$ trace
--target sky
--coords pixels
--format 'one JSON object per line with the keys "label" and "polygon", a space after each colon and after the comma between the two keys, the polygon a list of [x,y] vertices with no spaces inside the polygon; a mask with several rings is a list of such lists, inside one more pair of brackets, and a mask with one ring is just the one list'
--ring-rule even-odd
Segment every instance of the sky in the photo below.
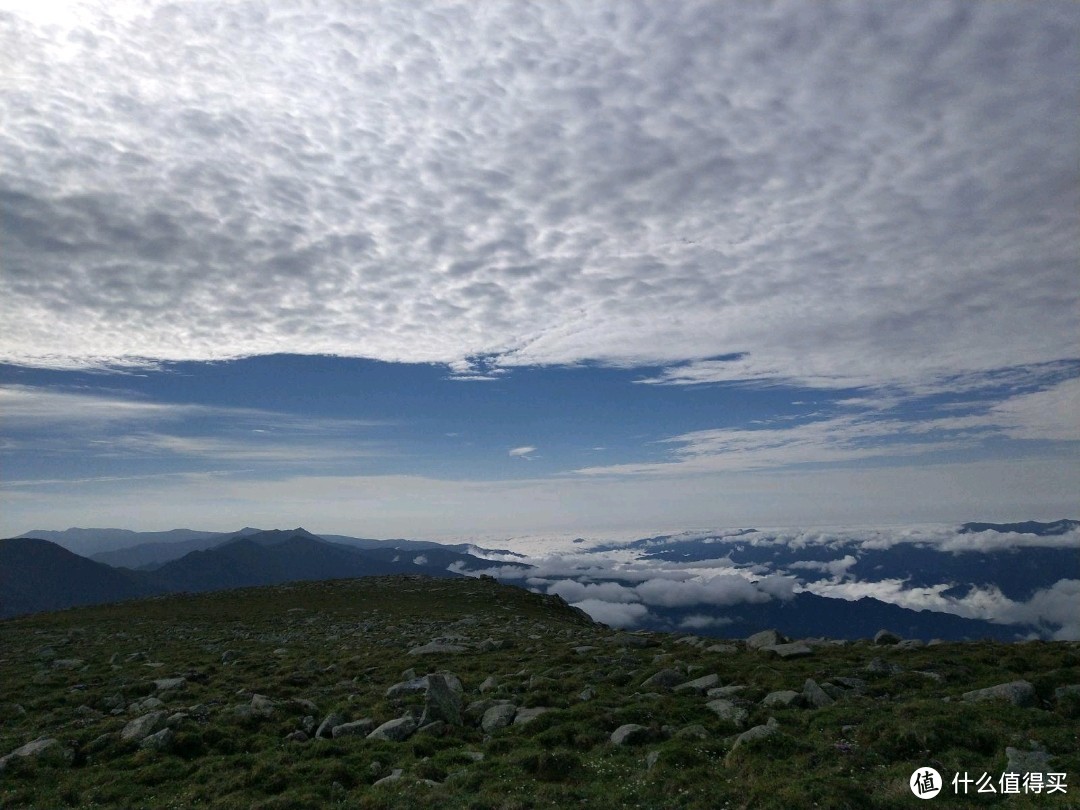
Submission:
{"label": "sky", "polygon": [[1075,517],[1080,513],[1080,160],[1080,7],[1073,3],[831,3],[601,2],[143,3],[0,0],[0,535],[77,526],[218,529],[285,526],[360,536],[453,536],[521,532],[651,531],[760,524],[798,526]]}

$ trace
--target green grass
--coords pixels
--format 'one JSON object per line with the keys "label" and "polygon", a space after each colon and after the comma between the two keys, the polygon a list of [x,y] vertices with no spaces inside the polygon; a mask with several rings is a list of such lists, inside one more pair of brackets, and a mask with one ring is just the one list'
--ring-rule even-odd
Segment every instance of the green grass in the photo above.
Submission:
{"label": "green grass", "polygon": [[[0,776],[0,807],[257,808],[536,808],[911,807],[917,802],[906,786],[915,767],[934,766],[949,780],[955,771],[1002,773],[1006,746],[1027,748],[1032,740],[1056,757],[1051,770],[1068,772],[1069,794],[956,798],[943,791],[934,806],[1060,807],[1080,804],[1080,728],[1077,699],[1054,701],[1054,688],[1080,682],[1080,650],[1071,643],[967,643],[897,651],[861,644],[822,648],[809,658],[781,662],[750,650],[717,655],[657,634],[655,647],[623,649],[608,628],[589,624],[557,602],[488,581],[396,577],[281,586],[77,609],[0,622],[0,756],[42,735],[60,740],[64,750],[36,759],[16,759]],[[423,705],[423,694],[388,699],[385,691],[407,671],[451,670],[463,681],[468,704],[485,678],[494,674],[500,684],[483,696],[553,709],[530,723],[486,734],[472,723],[397,743],[348,738],[294,744],[283,740],[312,714],[317,724],[331,711],[380,723]],[[732,749],[738,729],[713,715],[699,694],[647,694],[640,682],[665,666],[683,670],[689,679],[716,672],[722,685],[744,683],[750,727],[774,717],[781,727],[775,736]],[[153,678],[187,676],[187,689],[165,697],[165,712],[186,711],[169,753],[147,752],[120,740],[119,733],[134,715],[127,706],[154,694]],[[824,709],[764,708],[758,703],[768,692],[846,676],[865,678],[866,689]],[[1036,685],[1037,708],[959,700],[964,691],[1022,678]],[[475,643],[490,637],[504,643],[497,651],[415,658],[406,651],[439,636],[455,635]],[[610,732],[628,722],[648,727],[650,742],[620,748],[609,743]],[[236,714],[255,692],[275,701],[273,716],[257,719]],[[899,664],[905,671],[889,677],[867,673],[864,666],[877,656]],[[679,728],[703,726],[705,739],[678,736]],[[396,768],[404,774],[395,784],[372,786]],[[56,658],[83,660],[72,670],[53,667]],[[595,698],[583,703],[577,695],[589,685]],[[581,656],[572,650],[581,644],[598,648]],[[223,665],[225,651],[239,654]]]}

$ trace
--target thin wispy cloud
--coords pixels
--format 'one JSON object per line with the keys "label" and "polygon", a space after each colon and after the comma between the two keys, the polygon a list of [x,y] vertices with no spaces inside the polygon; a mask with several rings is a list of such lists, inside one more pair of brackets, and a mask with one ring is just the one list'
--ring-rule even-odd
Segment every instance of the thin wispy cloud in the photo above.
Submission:
{"label": "thin wispy cloud", "polygon": [[509,457],[519,458],[527,460],[531,460],[537,448],[533,446],[521,446],[509,450],[508,453]]}

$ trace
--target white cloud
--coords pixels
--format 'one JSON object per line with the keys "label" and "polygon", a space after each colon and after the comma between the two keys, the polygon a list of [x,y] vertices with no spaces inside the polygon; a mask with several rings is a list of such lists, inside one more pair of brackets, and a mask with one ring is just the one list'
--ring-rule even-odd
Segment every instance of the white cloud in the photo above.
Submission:
{"label": "white cloud", "polygon": [[640,598],[634,590],[614,582],[592,583],[584,583],[567,579],[551,583],[547,588],[547,593],[555,594],[572,603],[588,600],[624,603],[639,602]]}
{"label": "white cloud", "polygon": [[710,628],[721,627],[732,623],[731,619],[723,617],[710,616],[701,614],[695,614],[683,618],[679,623],[680,628],[695,630]]}
{"label": "white cloud", "polygon": [[[750,5],[687,2],[566,4],[380,3],[317,5],[100,4],[59,16],[6,0],[0,40],[8,65],[0,98],[0,219],[4,249],[0,288],[0,361],[62,368],[291,352],[447,363],[461,376],[488,379],[499,366],[574,362],[693,364],[664,372],[664,380],[798,380],[823,387],[921,381],[1075,357],[1077,333],[1075,103],[1080,62],[1073,35],[1080,12],[1074,4]],[[738,353],[729,364],[704,359]]]}
{"label": "white cloud", "polygon": [[645,604],[667,607],[682,607],[700,604],[707,604],[717,606],[727,606],[745,603],[759,603],[771,600],[771,595],[741,576],[733,575],[721,575],[705,580],[679,581],[658,578],[645,581],[633,589]]}
{"label": "white cloud", "polygon": [[508,451],[508,455],[512,457],[527,459],[531,459],[533,454],[538,448],[531,446],[522,446],[520,447],[513,448]]}
{"label": "white cloud", "polygon": [[639,623],[648,615],[648,610],[644,605],[633,603],[617,603],[593,599],[587,599],[573,604],[573,606],[582,609],[595,620],[613,627],[629,627]]}

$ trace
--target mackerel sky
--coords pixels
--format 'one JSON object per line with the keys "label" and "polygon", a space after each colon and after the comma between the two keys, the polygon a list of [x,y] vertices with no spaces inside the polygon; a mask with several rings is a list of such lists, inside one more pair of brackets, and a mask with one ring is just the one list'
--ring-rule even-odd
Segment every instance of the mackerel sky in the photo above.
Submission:
{"label": "mackerel sky", "polygon": [[97,3],[0,0],[0,531],[111,525],[140,529],[294,526],[373,537],[1077,517],[1080,487],[1080,6],[1074,3],[899,3],[543,2]]}

